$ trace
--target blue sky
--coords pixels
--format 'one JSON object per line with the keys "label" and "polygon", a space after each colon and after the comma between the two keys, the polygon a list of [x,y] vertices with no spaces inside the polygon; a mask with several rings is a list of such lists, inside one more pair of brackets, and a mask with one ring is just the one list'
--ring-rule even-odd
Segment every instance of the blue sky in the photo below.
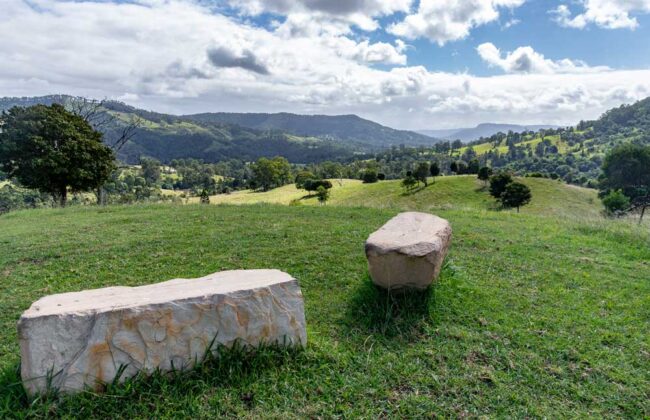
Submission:
{"label": "blue sky", "polygon": [[597,118],[606,109],[650,96],[650,0],[578,0],[556,1],[520,0],[44,0],[3,0],[3,12],[0,16],[0,62],[0,96],[25,96],[61,93],[122,100],[133,105],[163,112],[182,113],[211,111],[324,113],[329,114],[354,113],[394,127],[417,129],[465,126],[486,122],[574,124],[581,119]]}

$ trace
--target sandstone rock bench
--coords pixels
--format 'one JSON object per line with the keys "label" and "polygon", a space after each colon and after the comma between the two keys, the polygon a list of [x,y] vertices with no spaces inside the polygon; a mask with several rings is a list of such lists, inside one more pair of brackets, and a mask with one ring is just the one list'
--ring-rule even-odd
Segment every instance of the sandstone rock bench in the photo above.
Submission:
{"label": "sandstone rock bench", "polygon": [[45,391],[50,377],[52,386],[64,392],[78,391],[88,387],[98,389],[101,383],[111,383],[119,370],[124,369],[121,380],[140,372],[151,373],[158,368],[163,371],[186,368],[204,357],[210,346],[230,346],[237,341],[246,347],[264,343],[297,346],[306,346],[306,334],[303,297],[297,281],[287,274],[277,270],[240,270],[216,273],[199,279],[176,279],[161,283],[137,287],[113,287],[47,296],[34,303],[20,318],[18,325],[21,354],[21,374],[26,390],[31,394]]}
{"label": "sandstone rock bench", "polygon": [[372,279],[375,284],[388,290],[407,288],[426,289],[438,276],[451,242],[452,230],[448,221],[439,217],[427,213],[411,212],[404,212],[394,217],[378,230],[370,235],[365,244],[365,250]]}

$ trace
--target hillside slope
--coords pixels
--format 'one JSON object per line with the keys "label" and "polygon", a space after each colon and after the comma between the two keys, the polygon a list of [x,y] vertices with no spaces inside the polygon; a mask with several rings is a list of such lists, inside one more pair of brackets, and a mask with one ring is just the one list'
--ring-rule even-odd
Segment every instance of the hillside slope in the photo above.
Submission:
{"label": "hillside slope", "polygon": [[[482,182],[477,180],[475,175],[437,177],[435,183],[414,193],[405,194],[399,181],[384,181],[373,184],[363,184],[357,180],[343,180],[343,185],[339,185],[339,180],[332,180],[333,188],[327,206],[359,206],[381,208],[396,208],[412,210],[431,211],[442,209],[457,209],[488,210],[496,208],[495,201],[487,192]],[[595,190],[573,186],[547,179],[533,178],[521,178],[517,180],[531,187],[533,198],[530,204],[522,208],[521,212],[526,214],[580,218],[600,218],[602,207]],[[297,190],[294,185],[289,185],[266,192],[241,191],[226,195],[211,196],[211,203],[238,204],[268,203],[289,204],[293,199],[303,204],[318,205],[316,198],[307,196],[305,190]]]}

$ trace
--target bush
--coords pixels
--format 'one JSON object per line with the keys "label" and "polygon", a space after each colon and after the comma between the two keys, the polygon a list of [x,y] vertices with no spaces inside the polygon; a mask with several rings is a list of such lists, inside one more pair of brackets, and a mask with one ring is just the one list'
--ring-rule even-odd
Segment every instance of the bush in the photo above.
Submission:
{"label": "bush", "polygon": [[380,181],[382,181],[386,179],[386,175],[383,173],[378,173],[378,175],[377,176]]}
{"label": "bush", "polygon": [[625,212],[629,208],[630,204],[630,199],[620,190],[616,190],[614,191],[610,191],[607,195],[602,198],[602,202],[606,210],[606,213],[611,216],[619,215]]}
{"label": "bush", "polygon": [[379,180],[377,171],[372,170],[365,170],[362,176],[363,183],[375,183]]}
{"label": "bush", "polygon": [[324,187],[323,186],[319,186],[316,193],[318,201],[322,204],[324,205],[329,198],[330,194],[330,191]]}

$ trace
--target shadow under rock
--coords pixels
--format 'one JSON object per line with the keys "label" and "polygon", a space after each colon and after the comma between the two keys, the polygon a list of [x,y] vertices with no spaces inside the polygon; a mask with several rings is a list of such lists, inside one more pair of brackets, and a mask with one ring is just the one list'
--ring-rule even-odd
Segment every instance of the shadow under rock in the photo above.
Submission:
{"label": "shadow under rock", "polygon": [[365,280],[358,285],[352,294],[346,316],[346,324],[351,334],[376,334],[381,335],[388,339],[415,341],[425,333],[425,327],[435,324],[433,315],[436,307],[436,284],[423,291],[413,290],[387,291],[374,285],[368,275]]}

